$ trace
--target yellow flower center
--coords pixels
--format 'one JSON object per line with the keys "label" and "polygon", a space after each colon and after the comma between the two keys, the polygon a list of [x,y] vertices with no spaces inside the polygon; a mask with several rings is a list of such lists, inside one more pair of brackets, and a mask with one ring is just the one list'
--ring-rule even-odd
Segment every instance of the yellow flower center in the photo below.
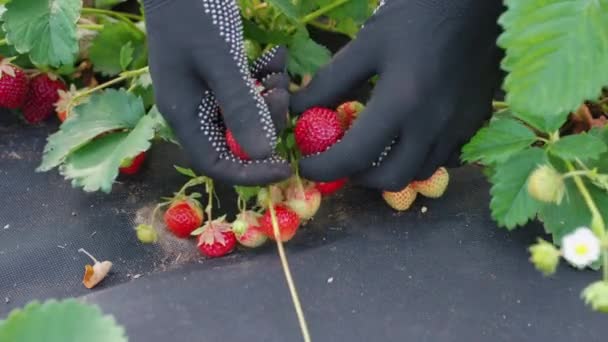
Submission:
{"label": "yellow flower center", "polygon": [[578,255],[584,255],[588,254],[588,246],[584,244],[580,244],[575,247],[575,253]]}

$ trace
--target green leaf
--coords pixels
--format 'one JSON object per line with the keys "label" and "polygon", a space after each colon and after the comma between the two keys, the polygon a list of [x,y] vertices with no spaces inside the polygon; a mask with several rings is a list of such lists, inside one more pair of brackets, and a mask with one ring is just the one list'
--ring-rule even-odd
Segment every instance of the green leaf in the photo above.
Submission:
{"label": "green leaf", "polygon": [[574,161],[578,159],[582,160],[597,159],[600,155],[608,150],[608,146],[599,138],[592,135],[583,133],[583,134],[570,135],[562,138],[553,144],[549,146],[549,152],[565,160]]}
{"label": "green leaf", "polygon": [[131,40],[124,45],[122,47],[120,51],[119,60],[120,66],[123,71],[127,70],[129,65],[130,65],[133,60],[133,56],[134,50],[133,45]]}
{"label": "green leaf", "polygon": [[175,165],[174,166],[174,167],[178,172],[179,173],[188,177],[195,178],[197,177],[196,173],[193,170],[189,168],[185,168]]}
{"label": "green leaf", "polygon": [[[369,12],[369,4],[368,0],[350,0],[342,5],[326,13],[325,15],[330,18],[340,21],[351,20],[355,23],[362,24],[368,16]],[[336,0],[315,0],[316,3],[321,7],[327,6],[332,4]]]}
{"label": "green leaf", "polygon": [[547,133],[557,130],[565,121],[569,112],[576,110],[585,99],[594,99],[600,94],[601,88],[608,83],[608,2],[604,0],[563,0],[557,1],[535,0],[505,0],[508,10],[500,17],[499,22],[505,30],[498,40],[498,45],[506,49],[506,56],[502,63],[503,69],[509,72],[503,85],[507,93],[506,100],[515,113],[522,119]]}
{"label": "green leaf", "polygon": [[98,8],[103,8],[107,9],[111,8],[116,5],[126,2],[128,0],[95,0],[95,7]]}
{"label": "green leaf", "polygon": [[112,131],[133,128],[145,113],[141,99],[125,91],[113,90],[108,90],[92,95],[88,102],[74,108],[71,115],[61,126],[59,131],[49,137],[44,152],[42,163],[37,170],[42,171],[47,171],[61,164],[69,154],[80,148],[100,134]]}
{"label": "green leaf", "polygon": [[7,35],[8,42],[14,45],[16,50],[22,54],[29,53],[31,61],[37,65],[58,67],[65,64],[73,64],[78,52],[78,44],[76,24],[79,18],[83,0],[18,0],[9,2],[6,6],[6,11],[3,16],[4,23],[3,28]]}
{"label": "green leaf", "polygon": [[156,137],[163,140],[171,142],[175,144],[178,144],[177,140],[171,128],[165,120],[158,110],[156,106],[153,106],[148,113],[148,115],[153,117],[157,123],[156,132]]}
{"label": "green leaf", "polygon": [[[596,167],[601,173],[608,174],[608,151],[600,156],[597,160],[592,162],[588,166],[592,168]],[[589,134],[594,136],[600,139],[608,146],[608,125],[603,128],[595,128],[589,131]]]}
{"label": "green leaf", "polygon": [[329,61],[331,57],[331,52],[326,48],[317,43],[308,36],[308,32],[304,29],[301,29],[294,35],[292,41],[288,44],[289,50],[288,69],[290,73],[297,75],[314,74],[318,69]]}
{"label": "green leaf", "polygon": [[261,187],[255,186],[257,187],[236,186],[235,185],[235,190],[240,197],[246,202],[247,202],[251,199],[257,196],[261,189]]}
{"label": "green leaf", "polygon": [[98,306],[83,303],[73,299],[61,301],[51,300],[43,303],[31,302],[22,309],[16,309],[11,312],[5,321],[0,321],[0,341],[23,342],[37,341],[54,342],[79,341],[94,342],[127,342],[124,329],[117,324],[113,316],[103,314]]}
{"label": "green leaf", "polygon": [[243,20],[243,26],[244,34],[245,38],[253,40],[259,43],[266,44],[284,45],[290,42],[291,36],[286,32],[278,30],[265,30],[261,28],[255,23],[251,21],[247,20]]}
{"label": "green leaf", "polygon": [[[592,216],[583,198],[575,184],[572,178],[566,179],[566,196],[560,205],[548,204],[542,206],[539,214],[539,218],[544,224],[547,231],[553,235],[554,243],[559,245],[564,236],[572,232],[577,228],[583,226],[590,227]],[[584,179],[586,186],[589,191],[592,198],[602,213],[605,220],[608,220],[608,192],[603,191],[591,184],[588,180]]]}
{"label": "green leaf", "polygon": [[266,2],[270,3],[272,6],[276,8],[288,18],[294,21],[298,21],[298,13],[297,9],[293,3],[289,0],[267,0]]}
{"label": "green leaf", "polygon": [[124,159],[134,157],[140,153],[149,149],[159,123],[156,118],[149,114],[141,118],[133,130],[129,132],[112,133],[96,139],[70,154],[60,168],[60,173],[67,179],[71,179],[73,187],[82,187],[87,193],[100,190],[107,193],[111,191],[113,182],[119,173],[119,167]]}
{"label": "green leaf", "polygon": [[93,40],[89,51],[89,55],[95,71],[110,76],[115,75],[123,71],[121,61],[122,53],[117,53],[117,51],[121,51],[124,46],[130,43],[133,49],[132,57],[133,59],[133,68],[143,67],[146,63],[147,57],[145,42],[145,35],[140,31],[135,30],[129,25],[123,22],[106,23],[103,29]]}
{"label": "green leaf", "polygon": [[488,127],[482,128],[463,149],[462,160],[469,162],[473,162],[480,161],[485,164],[489,164],[503,162],[509,158],[514,154],[530,146],[536,140],[536,136],[533,131],[523,124],[516,120],[512,119],[498,119],[491,122]]}
{"label": "green leaf", "polygon": [[491,189],[492,199],[490,205],[493,217],[500,225],[505,227],[510,230],[515,228],[516,226],[525,224],[529,219],[534,218],[540,208],[541,204],[537,201],[530,197],[527,188],[527,181],[530,174],[538,165],[546,163],[547,158],[545,152],[539,148],[531,148],[518,152],[505,162],[499,163],[495,166],[495,171],[490,180],[493,185]]}

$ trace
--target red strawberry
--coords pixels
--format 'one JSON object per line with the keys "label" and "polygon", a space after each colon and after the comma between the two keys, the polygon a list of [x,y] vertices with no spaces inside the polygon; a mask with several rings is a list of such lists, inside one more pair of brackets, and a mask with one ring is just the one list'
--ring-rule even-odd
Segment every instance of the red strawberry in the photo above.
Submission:
{"label": "red strawberry", "polygon": [[226,136],[225,136],[228,147],[233,154],[240,159],[245,161],[250,160],[249,156],[246,153],[241,147],[236,140],[232,133],[228,128],[226,131]]}
{"label": "red strawberry", "polygon": [[18,67],[10,64],[10,60],[4,59],[0,64],[0,107],[14,109],[21,107],[25,100],[28,92],[28,80],[24,72]]}
{"label": "red strawberry", "polygon": [[303,154],[308,155],[323,152],[339,140],[344,134],[340,121],[335,111],[326,108],[314,107],[304,112],[296,123],[294,132],[296,143]]}
{"label": "red strawberry", "polygon": [[255,248],[260,246],[267,241],[268,237],[261,232],[257,227],[259,223],[258,221],[261,215],[253,211],[244,211],[238,215],[236,220],[232,223],[232,229],[236,236],[238,242],[245,247]]}
{"label": "red strawberry", "polygon": [[26,121],[32,124],[38,123],[48,118],[54,111],[54,105],[59,99],[59,89],[64,91],[67,89],[64,83],[54,75],[44,73],[35,77],[30,81],[30,85],[26,100],[22,108],[23,114]]}
{"label": "red strawberry", "polygon": [[206,223],[201,229],[202,231],[198,239],[198,243],[197,245],[201,253],[211,258],[220,257],[228,254],[234,250],[237,241],[234,233],[231,229],[231,225],[225,221],[225,216],[218,219]]}
{"label": "red strawberry", "polygon": [[122,162],[120,167],[119,170],[122,174],[131,175],[135,174],[140,170],[142,165],[145,160],[145,152],[142,152],[133,158],[127,158]]}
{"label": "red strawberry", "polygon": [[358,116],[358,115],[364,108],[363,104],[359,102],[355,101],[351,101],[341,104],[337,109],[338,116],[344,130],[348,130],[351,126],[354,121]]}
{"label": "red strawberry", "polygon": [[197,200],[189,198],[181,198],[174,201],[164,215],[164,221],[167,226],[177,237],[186,238],[196,229],[201,226],[203,219],[203,213],[200,204]]}
{"label": "red strawberry", "polygon": [[286,199],[286,205],[290,208],[303,220],[309,220],[314,216],[320,207],[321,199],[321,194],[312,184],[305,187],[297,182],[294,181],[285,191]]}
{"label": "red strawberry", "polygon": [[334,181],[326,182],[317,182],[315,186],[323,196],[328,196],[336,192],[342,188],[346,183],[347,182],[347,178],[343,178]]}
{"label": "red strawberry", "polygon": [[[297,214],[286,206],[278,204],[274,206],[274,207],[279,228],[281,241],[286,242],[293,238],[300,224],[300,220]],[[263,216],[259,219],[259,228],[265,235],[274,240],[274,232],[272,224],[271,212],[270,210],[266,210]]]}

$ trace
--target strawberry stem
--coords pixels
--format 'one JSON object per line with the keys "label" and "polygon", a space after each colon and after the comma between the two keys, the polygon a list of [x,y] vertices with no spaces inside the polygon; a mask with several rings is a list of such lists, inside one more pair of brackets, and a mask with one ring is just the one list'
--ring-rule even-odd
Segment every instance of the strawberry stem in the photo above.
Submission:
{"label": "strawberry stem", "polygon": [[137,33],[138,32],[143,35],[143,32],[134,24],[132,20],[143,21],[144,19],[143,17],[138,15],[127,13],[120,12],[109,10],[94,8],[83,8],[81,12],[84,15],[88,14],[97,16],[101,15],[110,16],[115,18],[125,23],[126,24]]}
{"label": "strawberry stem", "polygon": [[99,263],[99,261],[97,259],[84,249],[82,248],[81,247],[78,251],[78,252],[83,253],[89,257],[95,264]]}
{"label": "strawberry stem", "polygon": [[149,67],[146,66],[142,68],[134,70],[126,71],[122,73],[118,77],[87,90],[77,94],[72,98],[68,107],[70,110],[74,103],[78,103],[77,100],[90,95],[95,92],[104,89],[108,87],[126,80],[132,78],[136,77],[149,72]]}
{"label": "strawberry stem", "polygon": [[208,195],[208,203],[205,210],[206,214],[207,214],[208,220],[212,220],[213,197],[214,193],[214,184],[212,179],[204,177],[206,178],[205,182],[206,186],[206,191]]}
{"label": "strawberry stem", "polygon": [[[307,324],[295,284],[292,277],[287,258],[280,235],[279,226],[271,195],[269,196],[267,201],[271,216],[271,220],[273,228],[273,232],[282,266],[291,296],[292,300],[298,319],[304,341],[309,342],[311,341],[310,335]],[[269,187],[268,192],[270,193],[271,189]]]}

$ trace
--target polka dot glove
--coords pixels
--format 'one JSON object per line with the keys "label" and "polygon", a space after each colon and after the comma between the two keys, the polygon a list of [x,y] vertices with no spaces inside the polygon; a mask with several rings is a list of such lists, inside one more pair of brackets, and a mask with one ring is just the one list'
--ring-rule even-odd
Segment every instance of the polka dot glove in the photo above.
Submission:
{"label": "polka dot glove", "polygon": [[[143,0],[144,4],[148,37],[150,70],[155,90],[157,106],[172,128],[194,169],[217,180],[240,185],[259,185],[274,182],[289,177],[291,171],[288,163],[274,155],[274,149],[277,142],[277,131],[285,125],[287,117],[289,98],[288,88],[289,80],[285,72],[286,50],[282,48],[273,48],[249,66],[244,50],[242,21],[235,0]],[[251,160],[243,161],[232,154],[226,144],[225,133],[228,128]]]}
{"label": "polka dot glove", "polygon": [[376,74],[379,79],[365,109],[341,141],[324,153],[303,159],[300,164],[302,175],[313,180],[324,181],[346,177],[366,187],[397,191],[416,179],[426,179],[440,166],[451,166],[458,163],[460,149],[491,114],[491,100],[500,82],[499,62],[502,52],[495,46],[500,30],[496,22],[503,9],[501,0],[385,0],[359,32],[358,36],[334,56],[333,60],[316,74],[309,86],[292,96],[292,109],[296,114],[316,105],[333,107],[345,100],[344,96]]}

